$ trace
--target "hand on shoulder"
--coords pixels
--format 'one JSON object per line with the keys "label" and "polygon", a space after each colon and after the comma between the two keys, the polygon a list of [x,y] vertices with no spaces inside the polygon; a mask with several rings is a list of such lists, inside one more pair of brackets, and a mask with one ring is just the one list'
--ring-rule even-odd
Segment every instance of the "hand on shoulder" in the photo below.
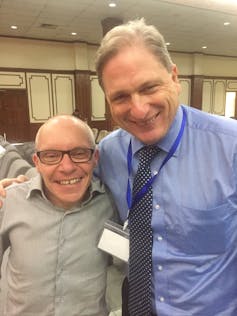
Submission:
{"label": "hand on shoulder", "polygon": [[[5,188],[12,184],[13,183],[19,183],[27,181],[28,179],[27,177],[23,175],[19,175],[18,177],[14,178],[7,178],[0,180],[0,197],[5,197],[6,195],[6,193]],[[3,203],[0,198],[0,208],[1,208]]]}

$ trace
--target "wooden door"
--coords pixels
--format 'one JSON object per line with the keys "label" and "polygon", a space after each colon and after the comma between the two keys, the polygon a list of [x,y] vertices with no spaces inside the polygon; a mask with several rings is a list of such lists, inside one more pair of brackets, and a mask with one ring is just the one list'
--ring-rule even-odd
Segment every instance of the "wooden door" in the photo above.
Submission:
{"label": "wooden door", "polygon": [[7,141],[12,142],[21,142],[30,140],[30,127],[29,114],[28,107],[27,94],[26,90],[21,90],[5,89],[7,90],[0,89],[0,134],[4,135],[5,133]]}

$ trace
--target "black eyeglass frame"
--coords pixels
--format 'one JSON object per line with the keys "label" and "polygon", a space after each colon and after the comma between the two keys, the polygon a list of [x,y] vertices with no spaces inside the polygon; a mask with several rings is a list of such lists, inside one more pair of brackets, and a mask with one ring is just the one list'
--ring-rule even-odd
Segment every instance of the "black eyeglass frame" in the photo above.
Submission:
{"label": "black eyeglass frame", "polygon": [[[49,150],[37,151],[36,154],[39,159],[41,163],[48,165],[54,165],[59,164],[62,160],[65,154],[67,154],[73,163],[84,163],[88,162],[92,159],[93,153],[94,155],[95,149],[93,148],[86,148],[78,147],[67,151],[57,150]],[[60,153],[61,155],[58,160],[59,161],[51,162],[46,162],[43,160],[42,159],[42,153],[51,153],[49,152]],[[80,150],[90,152],[88,159],[83,159],[78,161],[74,158],[72,157],[72,153],[77,150]]]}

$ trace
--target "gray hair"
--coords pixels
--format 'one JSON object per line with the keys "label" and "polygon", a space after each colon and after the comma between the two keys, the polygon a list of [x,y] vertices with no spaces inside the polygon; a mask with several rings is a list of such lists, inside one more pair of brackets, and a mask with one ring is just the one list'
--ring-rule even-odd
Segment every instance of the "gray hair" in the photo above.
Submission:
{"label": "gray hair", "polygon": [[142,45],[148,49],[163,65],[167,70],[169,72],[171,72],[173,63],[167,49],[165,41],[161,33],[152,25],[146,25],[144,18],[130,21],[125,24],[120,25],[115,27],[108,32],[104,37],[101,42],[100,46],[97,51],[96,56],[95,64],[99,82],[103,89],[102,72],[104,67],[109,60],[116,55],[125,47],[136,45]]}

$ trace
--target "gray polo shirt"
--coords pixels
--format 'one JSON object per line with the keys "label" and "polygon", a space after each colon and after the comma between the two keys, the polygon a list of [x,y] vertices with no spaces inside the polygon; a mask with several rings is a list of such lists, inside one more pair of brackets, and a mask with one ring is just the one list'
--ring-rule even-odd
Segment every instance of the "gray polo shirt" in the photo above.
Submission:
{"label": "gray polo shirt", "polygon": [[54,316],[103,316],[107,314],[105,303],[106,269],[108,261],[108,256],[97,248],[97,243],[105,221],[113,216],[114,206],[104,187],[99,180],[93,180],[88,200],[77,207],[65,212],[64,210],[54,206],[46,199],[42,190],[41,179],[39,175],[27,182],[7,188],[7,194],[3,207],[0,211],[0,264],[5,250],[10,246],[10,253],[7,265],[7,276],[8,290],[4,309],[7,316]]}

